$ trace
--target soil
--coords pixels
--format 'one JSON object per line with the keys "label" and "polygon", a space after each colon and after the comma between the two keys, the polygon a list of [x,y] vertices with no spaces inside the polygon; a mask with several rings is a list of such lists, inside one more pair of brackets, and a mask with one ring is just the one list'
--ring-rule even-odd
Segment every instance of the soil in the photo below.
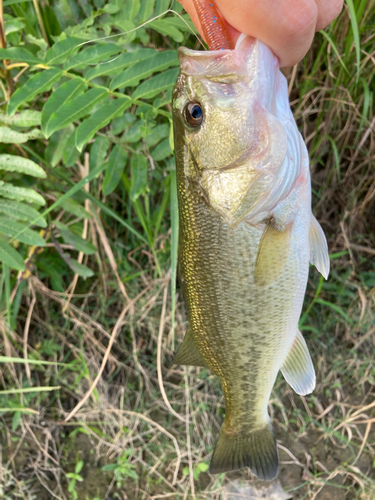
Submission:
{"label": "soil", "polygon": [[[306,464],[306,457],[310,457],[311,472],[292,462],[291,458],[284,450],[279,450],[280,462],[279,474],[275,484],[280,482],[285,491],[290,492],[295,500],[309,499],[309,484],[313,479],[313,464],[318,461],[328,470],[333,470],[339,465],[352,460],[352,454],[349,448],[342,449],[330,447],[321,437],[321,432],[310,430],[307,435],[295,440],[289,435],[276,430],[278,442],[285,447],[302,463]],[[102,467],[109,462],[102,457],[98,459],[88,436],[80,433],[76,435],[68,448],[64,442],[64,449],[69,448],[69,452],[61,461],[65,472],[74,472],[74,467],[78,460],[84,460],[84,467],[80,473],[84,482],[77,482],[76,487],[79,500],[91,499],[95,497],[103,499],[113,478],[113,472],[103,472]],[[33,466],[32,460],[35,460],[35,443],[26,435],[14,459],[14,468],[13,472],[19,481],[30,477],[30,470]],[[336,474],[315,498],[319,500],[350,500],[355,498],[354,493],[344,486],[345,476]],[[370,456],[364,450],[356,466],[374,476],[374,471]],[[129,480],[126,488],[129,499],[136,500],[136,486],[133,480]],[[51,500],[51,495],[39,485],[35,492],[39,500]],[[2,435],[1,443],[3,450],[3,465],[9,458],[9,448]],[[51,473],[47,474],[46,481],[52,491],[56,486],[56,479]],[[251,483],[252,488],[262,489],[265,483],[252,478]],[[244,477],[241,473],[232,473],[227,476],[234,481]],[[36,437],[40,439],[40,443],[45,442],[45,436],[36,432]],[[68,481],[63,477],[63,491],[67,492]],[[201,474],[200,483],[208,482],[204,478],[208,474]],[[112,494],[116,493],[116,485],[113,485]],[[12,452],[16,443],[11,440]],[[162,494],[163,487],[159,485]],[[110,495],[107,500],[112,500]],[[363,500],[374,500],[367,498]]]}

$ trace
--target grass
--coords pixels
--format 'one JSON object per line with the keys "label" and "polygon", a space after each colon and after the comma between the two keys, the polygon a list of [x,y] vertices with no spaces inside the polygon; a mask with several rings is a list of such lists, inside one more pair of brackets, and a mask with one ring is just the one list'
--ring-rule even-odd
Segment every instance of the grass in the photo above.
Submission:
{"label": "grass", "polygon": [[[186,329],[186,318],[179,288],[171,298],[176,267],[171,265],[171,239],[176,238],[176,214],[170,158],[155,163],[150,186],[136,199],[131,200],[131,164],[115,191],[105,197],[101,189],[104,175],[97,177],[92,149],[87,149],[71,168],[52,167],[44,154],[45,142],[17,146],[35,161],[37,154],[48,173],[48,182],[39,189],[50,200],[45,215],[63,221],[97,248],[93,257],[83,253],[77,260],[95,270],[93,277],[78,277],[59,254],[73,249],[55,233],[41,254],[32,254],[33,271],[22,280],[4,265],[0,281],[2,295],[0,325],[0,407],[0,498],[101,500],[106,499],[225,499],[262,485],[247,471],[211,476],[206,469],[225,411],[219,380],[204,368],[181,368],[170,364]],[[312,50],[289,75],[291,106],[310,151],[314,213],[328,237],[332,271],[327,283],[311,270],[301,323],[317,371],[317,387],[312,396],[298,397],[279,376],[269,406],[279,445],[281,464],[279,479],[284,490],[298,500],[372,500],[375,496],[375,368],[373,359],[375,336],[374,194],[375,190],[374,80],[375,34],[374,2],[349,0],[339,18],[322,34],[317,34]],[[15,4],[17,17],[27,13],[35,37],[53,42],[46,9],[33,14],[31,2]],[[79,8],[68,2],[58,2],[59,24],[73,30],[69,15],[84,20],[95,5],[87,1]],[[160,35],[149,31],[149,46],[168,47],[179,45]],[[142,139],[127,146],[128,154],[152,149]],[[159,125],[168,123],[168,104],[156,120]],[[85,220],[77,215],[80,206],[93,214]],[[73,198],[75,214],[68,216],[66,201]],[[157,2],[155,14],[162,12],[169,2]],[[109,136],[113,128],[100,133],[96,138]],[[194,46],[194,40],[185,35],[184,43]]]}

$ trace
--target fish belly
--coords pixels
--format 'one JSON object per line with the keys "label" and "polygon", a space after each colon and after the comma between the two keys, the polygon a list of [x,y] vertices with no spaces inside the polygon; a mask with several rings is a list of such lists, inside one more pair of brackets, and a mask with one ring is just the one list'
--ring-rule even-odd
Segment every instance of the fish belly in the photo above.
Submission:
{"label": "fish belly", "polygon": [[196,344],[207,364],[220,378],[225,398],[226,414],[223,430],[229,435],[233,435],[252,432],[265,426],[269,421],[267,405],[277,374],[290,349],[296,335],[307,281],[309,253],[308,246],[308,229],[310,221],[310,209],[307,203],[300,208],[292,224],[290,246],[284,269],[274,282],[265,286],[255,284],[254,273],[259,248],[265,227],[254,227],[245,222],[240,223],[237,228],[230,227],[206,202],[193,183],[179,180],[180,232],[179,265],[181,284],[188,314],[189,328]]}

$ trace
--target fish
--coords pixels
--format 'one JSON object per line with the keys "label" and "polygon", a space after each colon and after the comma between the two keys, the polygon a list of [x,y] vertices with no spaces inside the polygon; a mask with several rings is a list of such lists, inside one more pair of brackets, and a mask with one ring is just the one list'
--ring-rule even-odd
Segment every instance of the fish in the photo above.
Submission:
{"label": "fish", "polygon": [[173,93],[172,103],[179,218],[178,274],[187,312],[188,329],[174,359],[175,364],[209,368],[221,381],[225,402],[225,417],[213,452],[209,471],[214,474],[248,467],[261,480],[272,480],[278,474],[278,451],[268,411],[269,398],[279,370],[297,394],[306,395],[314,391],[316,380],[314,367],[305,341],[298,327],[311,262],[327,280],[330,265],[326,238],[320,225],[312,213],[310,176],[308,152],[290,109],[286,79],[279,69],[278,59],[264,43],[242,33],[233,50],[194,51],[183,47],[178,48],[180,71]]}

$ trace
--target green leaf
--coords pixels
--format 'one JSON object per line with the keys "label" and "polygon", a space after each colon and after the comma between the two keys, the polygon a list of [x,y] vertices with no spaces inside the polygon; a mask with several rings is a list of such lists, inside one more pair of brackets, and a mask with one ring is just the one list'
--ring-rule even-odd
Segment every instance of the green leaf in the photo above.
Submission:
{"label": "green leaf", "polygon": [[0,364],[3,363],[5,364],[10,363],[32,364],[39,365],[51,365],[68,366],[67,364],[56,362],[52,362],[40,360],[29,358],[28,359],[12,357],[4,356],[0,356]]}
{"label": "green leaf", "polygon": [[329,307],[333,310],[338,313],[346,320],[348,324],[352,324],[353,322],[349,317],[344,310],[335,304],[332,303],[323,299],[317,298],[315,301],[315,302],[325,306]]}
{"label": "green leaf", "polygon": [[64,40],[58,42],[53,45],[48,51],[46,55],[45,62],[46,64],[51,65],[63,64],[68,58],[68,57],[72,56],[74,51],[78,51],[79,45],[83,42],[80,38],[69,37]]}
{"label": "green leaf", "polygon": [[25,48],[17,47],[11,47],[6,49],[0,48],[0,59],[3,60],[5,59],[13,61],[19,61],[24,62],[30,65],[42,64],[44,62],[38,58],[32,53]]}
{"label": "green leaf", "polygon": [[110,89],[114,90],[120,87],[131,87],[139,85],[139,81],[148,77],[155,72],[164,70],[171,66],[175,66],[178,65],[177,51],[164,51],[162,52],[158,52],[152,57],[146,59],[135,64],[114,78],[110,85]]}
{"label": "green leaf", "polygon": [[174,15],[170,17],[164,17],[163,20],[166,25],[171,25],[180,30],[185,32],[194,33],[198,33],[198,32],[193,23],[188,15],[189,14],[185,14],[180,17],[178,17]]}
{"label": "green leaf", "polygon": [[179,29],[164,19],[158,19],[147,24],[149,28],[150,27],[161,34],[170,37],[180,44],[184,40],[184,36]]}
{"label": "green leaf", "polygon": [[111,124],[111,130],[113,135],[117,135],[124,131],[127,128],[133,123],[136,121],[136,117],[133,113],[128,113],[124,114],[124,115],[113,120]]}
{"label": "green leaf", "polygon": [[160,161],[166,158],[172,154],[172,150],[170,146],[170,142],[168,137],[167,139],[163,140],[152,152],[152,156],[155,161]]}
{"label": "green leaf", "polygon": [[37,232],[25,227],[25,225],[14,221],[6,217],[0,216],[0,232],[12,238],[13,238],[17,235],[16,239],[21,242],[30,245],[41,246],[45,246],[45,241]]}
{"label": "green leaf", "polygon": [[107,472],[115,470],[119,468],[119,465],[117,463],[113,463],[111,464],[107,464],[101,468],[102,471]]}
{"label": "green leaf", "polygon": [[78,54],[72,57],[65,63],[64,68],[65,70],[69,70],[75,68],[86,68],[90,64],[96,64],[104,59],[122,51],[122,48],[115,44],[111,43],[107,43],[103,44],[95,44],[94,46],[87,48],[83,50]]}
{"label": "green leaf", "polygon": [[20,105],[31,100],[40,93],[50,90],[53,84],[61,78],[63,74],[61,70],[54,68],[36,74],[29,79],[22,87],[18,88],[11,98],[8,104],[8,115],[12,116],[16,111]]}
{"label": "green leaf", "polygon": [[76,134],[77,130],[75,129],[73,133],[70,136],[66,144],[66,147],[63,154],[63,162],[66,167],[70,167],[74,165],[77,161],[80,155],[80,153],[76,147]]}
{"label": "green leaf", "polygon": [[105,4],[102,10],[107,13],[111,14],[115,14],[116,13],[120,10],[118,6],[111,3],[107,3],[109,4]]}
{"label": "green leaf", "polygon": [[122,138],[124,142],[134,143],[138,142],[142,137],[143,133],[143,129],[144,123],[142,120],[139,120],[131,127],[126,131]]}
{"label": "green leaf", "polygon": [[8,115],[0,113],[0,122],[4,122],[8,125],[14,125],[18,127],[29,128],[35,126],[39,126],[41,123],[41,112],[32,110],[24,110],[19,113],[14,115],[10,118]]}
{"label": "green leaf", "polygon": [[152,98],[159,93],[167,90],[173,87],[176,81],[177,77],[179,73],[179,69],[171,69],[148,80],[142,83],[136,90],[133,94],[133,99],[143,98],[144,99]]}
{"label": "green leaf", "polygon": [[104,165],[104,160],[107,154],[108,150],[110,146],[110,142],[108,138],[103,136],[100,136],[96,138],[94,143],[91,148],[90,155],[90,171],[94,170],[100,165]]}
{"label": "green leaf", "polygon": [[[88,176],[85,177],[78,182],[75,182],[70,189],[61,196],[39,216],[44,217],[58,207],[63,205],[66,200],[70,198],[79,191],[88,183],[93,179],[98,176],[100,172],[104,169],[104,165],[99,165],[96,169],[90,172]],[[99,202],[93,197],[85,191],[81,191],[81,194],[87,197],[99,205],[103,209],[104,206],[104,211],[108,212],[108,210],[105,210],[105,205],[104,205]],[[69,177],[67,179],[69,182]],[[109,211],[111,214],[111,209]]]}
{"label": "green leaf", "polygon": [[45,151],[45,157],[52,167],[55,167],[61,160],[67,148],[67,144],[70,138],[74,132],[74,126],[72,125],[64,129],[57,131],[50,137],[48,146]]}
{"label": "green leaf", "polygon": [[72,187],[53,204],[41,214],[44,217],[59,206],[63,205],[65,201],[75,194],[76,192],[80,191],[80,195],[88,199],[102,211],[118,222],[137,237],[140,240],[147,243],[147,239],[143,236],[113,210],[111,209],[91,194],[83,189],[84,185],[96,178],[105,167],[105,165],[99,163],[96,168],[90,171],[89,175],[77,183],[73,183],[68,176],[65,175],[61,172],[59,172],[60,178],[62,178]]}
{"label": "green leaf", "polygon": [[46,203],[43,197],[31,188],[27,188],[17,187],[9,183],[0,184],[0,196],[1,196],[19,201],[23,201],[24,200],[28,202],[43,206]]}
{"label": "green leaf", "polygon": [[94,254],[96,250],[95,246],[78,235],[74,233],[65,225],[58,221],[53,221],[53,223],[59,230],[61,235],[65,242],[73,246],[77,250],[84,253],[89,255]]}
{"label": "green leaf", "polygon": [[49,121],[48,128],[48,137],[57,130],[67,127],[72,123],[90,113],[95,106],[109,96],[108,90],[101,88],[94,88],[66,103],[53,113]]}
{"label": "green leaf", "polygon": [[[9,216],[15,219],[20,220],[31,222],[39,216],[39,212],[29,205],[22,203],[14,201],[6,200],[0,198],[0,212]],[[45,219],[41,217],[38,221],[37,225],[41,227],[47,227],[47,223]]]}
{"label": "green leaf", "polygon": [[12,155],[4,154],[0,154],[0,169],[8,171],[14,171],[26,174],[35,177],[46,178],[46,174],[42,168],[38,165],[32,161],[23,157]]}
{"label": "green leaf", "polygon": [[95,273],[89,268],[85,265],[80,263],[76,260],[71,258],[68,254],[64,254],[64,259],[67,263],[70,268],[77,274],[80,276],[85,277],[92,277]]}
{"label": "green leaf", "polygon": [[133,41],[136,36],[136,32],[132,30],[136,30],[136,27],[132,21],[122,19],[120,20],[114,20],[113,25],[115,27],[119,29],[122,33],[121,44],[128,42]]}
{"label": "green leaf", "polygon": [[51,134],[49,130],[49,122],[51,117],[53,113],[58,111],[66,102],[72,100],[82,94],[87,87],[85,81],[80,78],[75,78],[60,86],[57,90],[54,91],[44,106],[42,113],[42,117],[41,121],[43,133],[48,138]]}
{"label": "green leaf", "polygon": [[105,63],[100,64],[90,69],[85,76],[88,81],[96,77],[101,76],[105,76],[113,74],[118,72],[126,67],[134,65],[134,64],[147,59],[154,56],[158,52],[153,49],[140,49],[133,52],[128,52],[120,55],[113,61]]}
{"label": "green leaf", "polygon": [[125,5],[123,11],[123,15],[125,19],[129,20],[133,20],[138,13],[140,9],[140,0],[126,0]]}
{"label": "green leaf", "polygon": [[[5,15],[4,20],[4,29],[5,35],[6,35],[23,30],[26,26],[24,21],[19,18],[11,18]],[[4,3],[3,1],[3,5],[4,7]]]}
{"label": "green leaf", "polygon": [[102,189],[105,196],[109,195],[117,186],[121,178],[121,176],[126,164],[128,156],[124,149],[118,145],[116,145],[111,152],[107,164],[106,168],[106,172],[103,183],[103,187]]}
{"label": "green leaf", "polygon": [[79,473],[82,469],[84,464],[83,460],[79,460],[76,465],[75,469],[75,473],[79,474]]}
{"label": "green leaf", "polygon": [[169,1],[171,0],[156,0],[155,11],[155,15],[158,15],[164,13],[169,7],[171,2]]}
{"label": "green leaf", "polygon": [[209,468],[209,464],[208,464],[204,462],[200,462],[197,466],[196,468],[201,472],[206,472]]}
{"label": "green leaf", "polygon": [[155,0],[142,0],[141,5],[141,7],[139,13],[139,17],[142,23],[150,18],[154,11],[155,4]]}
{"label": "green leaf", "polygon": [[0,260],[11,268],[20,271],[25,271],[25,266],[24,261],[21,255],[10,245],[4,241],[0,237]]}
{"label": "green leaf", "polygon": [[40,49],[39,53],[41,58],[43,57],[43,60],[48,49],[48,46],[46,40],[42,38],[38,38],[31,34],[32,33],[27,33],[26,35],[25,33],[25,38],[28,43],[29,44],[33,44],[37,45]]}
{"label": "green leaf", "polygon": [[70,213],[80,218],[87,218],[87,219],[91,217],[90,215],[78,202],[71,198],[67,198],[64,202],[63,207],[65,211]]}
{"label": "green leaf", "polygon": [[19,144],[24,143],[30,140],[39,139],[45,138],[42,133],[39,129],[34,129],[29,132],[25,133],[18,132],[7,127],[0,127],[0,143],[6,143]]}
{"label": "green leaf", "polygon": [[357,139],[359,135],[362,130],[363,126],[368,115],[368,113],[370,102],[370,92],[369,87],[365,79],[361,77],[361,82],[363,86],[364,96],[363,103],[363,107],[362,111],[360,124],[358,128],[357,137]]}
{"label": "green leaf", "polygon": [[15,412],[12,419],[12,431],[15,432],[19,426],[21,422],[22,418],[22,412],[18,411],[15,411]]}
{"label": "green leaf", "polygon": [[360,73],[360,60],[361,46],[357,19],[356,15],[356,11],[352,0],[346,0],[347,5],[349,11],[351,24],[354,38],[356,54],[357,64],[357,82],[359,81]]}
{"label": "green leaf", "polygon": [[[21,0],[6,0],[3,2],[3,6],[7,6],[15,4],[20,3]],[[26,2],[30,2],[33,0],[23,0]]]}
{"label": "green leaf", "polygon": [[334,42],[328,33],[327,33],[323,30],[319,31],[319,33],[325,37],[335,53],[340,63],[346,72],[348,74],[349,74],[348,70],[340,55],[340,54]]}
{"label": "green leaf", "polygon": [[77,130],[76,139],[76,146],[79,151],[82,151],[84,145],[93,138],[96,132],[105,126],[114,118],[122,114],[132,103],[132,100],[126,96],[123,98],[114,100],[108,105],[104,105],[99,109],[88,119],[81,123]]}
{"label": "green leaf", "polygon": [[138,154],[133,154],[131,161],[131,184],[130,197],[132,201],[136,201],[140,195],[142,195],[146,191],[148,182],[148,164],[147,159],[144,155]]}
{"label": "green leaf", "polygon": [[146,143],[149,148],[157,144],[163,139],[169,136],[169,127],[167,124],[163,124],[155,127],[150,135],[145,139]]}

